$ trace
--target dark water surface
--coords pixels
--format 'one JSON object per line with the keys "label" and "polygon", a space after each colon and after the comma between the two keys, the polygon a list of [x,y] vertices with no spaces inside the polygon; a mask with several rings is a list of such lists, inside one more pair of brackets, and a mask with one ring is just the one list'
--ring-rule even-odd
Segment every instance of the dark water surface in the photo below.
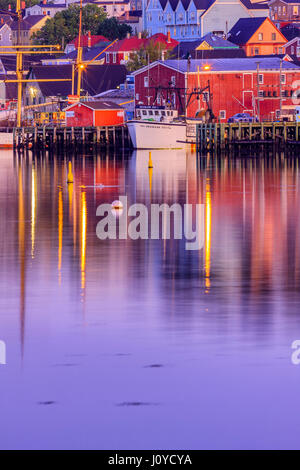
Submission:
{"label": "dark water surface", "polygon": [[[219,448],[300,448],[300,367],[291,363],[291,343],[300,337],[300,160],[281,156],[270,158],[202,159],[197,169],[195,154],[176,151],[152,153],[153,169],[149,175],[147,151],[126,156],[85,156],[73,161],[75,182],[67,186],[67,158],[13,158],[12,153],[1,151],[0,156],[0,340],[6,341],[7,365],[0,365],[0,448],[166,449]],[[96,235],[96,209],[99,204],[113,202],[120,195],[127,195],[129,203],[197,203],[205,205],[205,242],[201,251],[186,251],[184,240],[99,240]],[[94,188],[100,182],[109,187]]]}

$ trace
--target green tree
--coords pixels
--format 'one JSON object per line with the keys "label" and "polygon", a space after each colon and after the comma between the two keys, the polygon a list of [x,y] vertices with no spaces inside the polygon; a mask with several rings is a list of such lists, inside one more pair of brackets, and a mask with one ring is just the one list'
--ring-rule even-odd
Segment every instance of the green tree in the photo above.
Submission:
{"label": "green tree", "polygon": [[[56,13],[54,17],[46,21],[45,25],[33,35],[33,40],[34,44],[66,44],[78,36],[79,28],[79,21],[80,7],[77,5],[70,5],[69,8]],[[86,34],[90,30],[92,35],[96,34],[101,23],[106,20],[107,16],[103,9],[95,5],[87,4],[82,11],[82,34]]]}
{"label": "green tree", "polygon": [[120,39],[124,39],[128,33],[131,34],[132,30],[131,26],[130,26],[126,24],[122,24],[114,17],[110,18],[108,18],[99,24],[98,30],[98,34],[101,35],[105,36],[107,39],[111,40]]}
{"label": "green tree", "polygon": [[164,57],[165,60],[171,57],[171,51],[166,48],[165,44],[158,42],[150,41],[145,47],[143,46],[137,51],[131,55],[129,62],[127,63],[127,67],[130,71],[134,71],[144,66],[157,60],[161,60]]}

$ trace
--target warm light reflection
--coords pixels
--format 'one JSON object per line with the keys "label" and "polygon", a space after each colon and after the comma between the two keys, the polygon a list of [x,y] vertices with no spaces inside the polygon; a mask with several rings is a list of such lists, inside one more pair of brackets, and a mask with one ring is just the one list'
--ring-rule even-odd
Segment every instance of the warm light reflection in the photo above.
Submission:
{"label": "warm light reflection", "polygon": [[36,174],[36,170],[33,166],[32,169],[32,177],[31,198],[31,257],[34,258],[35,238],[36,217],[36,203],[37,193]]}
{"label": "warm light reflection", "polygon": [[60,285],[61,281],[61,274],[62,256],[62,252],[63,232],[63,205],[62,192],[62,188],[59,189],[58,202],[58,262],[59,282]]}
{"label": "warm light reflection", "polygon": [[81,248],[81,288],[84,289],[85,287],[85,277],[86,257],[86,241],[87,219],[87,211],[86,198],[86,194],[83,190],[81,193]]}
{"label": "warm light reflection", "polygon": [[210,286],[210,278],[211,256],[211,198],[210,183],[208,178],[206,181],[206,199],[205,224],[206,228],[205,241],[205,284],[207,292]]}
{"label": "warm light reflection", "polygon": [[24,346],[25,317],[25,223],[24,208],[23,185],[22,171],[21,166],[19,166],[18,183],[19,196],[18,199],[18,237],[19,251],[20,273],[20,317],[21,339],[21,353],[23,358]]}

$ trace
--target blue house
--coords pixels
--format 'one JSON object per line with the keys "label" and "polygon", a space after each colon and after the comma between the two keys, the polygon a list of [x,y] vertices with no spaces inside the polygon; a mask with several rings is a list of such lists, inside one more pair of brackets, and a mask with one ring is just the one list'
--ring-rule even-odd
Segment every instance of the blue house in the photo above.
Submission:
{"label": "blue house", "polygon": [[217,31],[222,31],[226,34],[240,18],[268,17],[269,11],[267,2],[252,3],[251,0],[218,0],[149,0],[145,10],[146,20],[145,24],[149,35],[160,33],[167,34],[169,32],[174,39],[181,41],[194,40],[201,37],[210,32]]}

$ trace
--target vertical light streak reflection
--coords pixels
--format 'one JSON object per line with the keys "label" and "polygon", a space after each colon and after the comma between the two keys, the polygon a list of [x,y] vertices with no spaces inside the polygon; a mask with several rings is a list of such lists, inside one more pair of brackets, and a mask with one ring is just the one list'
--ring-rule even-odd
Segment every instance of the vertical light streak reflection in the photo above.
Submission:
{"label": "vertical light streak reflection", "polygon": [[59,188],[58,203],[58,274],[59,284],[61,284],[61,276],[62,256],[62,251],[63,231],[63,205],[62,192],[62,188]]}
{"label": "vertical light streak reflection", "polygon": [[206,227],[205,236],[205,281],[206,293],[208,293],[211,284],[210,281],[211,257],[211,199],[210,182],[207,177],[206,184],[205,215],[205,229]]}
{"label": "vertical light streak reflection", "polygon": [[25,225],[23,186],[22,170],[21,165],[19,166],[18,183],[19,196],[18,199],[18,233],[19,251],[20,273],[20,317],[21,339],[21,355],[23,358],[24,348],[25,320]]}
{"label": "vertical light streak reflection", "polygon": [[81,219],[81,288],[85,290],[85,281],[86,255],[86,241],[87,219],[87,213],[86,198],[86,194],[83,190],[81,193],[81,215],[80,213]]}
{"label": "vertical light streak reflection", "polygon": [[36,170],[33,166],[32,169],[32,177],[31,198],[31,257],[34,258],[35,240],[36,215],[36,207],[37,191],[36,174]]}

